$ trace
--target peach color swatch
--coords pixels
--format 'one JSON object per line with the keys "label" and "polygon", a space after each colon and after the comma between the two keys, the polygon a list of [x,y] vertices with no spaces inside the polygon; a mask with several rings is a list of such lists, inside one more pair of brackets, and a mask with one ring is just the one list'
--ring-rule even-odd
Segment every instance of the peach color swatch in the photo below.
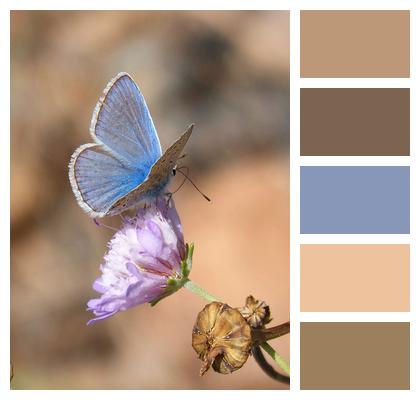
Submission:
{"label": "peach color swatch", "polygon": [[306,244],[301,246],[301,311],[306,312],[401,312],[406,312],[410,310],[410,283],[409,274],[410,252],[409,245],[403,244],[347,244],[343,245],[329,244]]}

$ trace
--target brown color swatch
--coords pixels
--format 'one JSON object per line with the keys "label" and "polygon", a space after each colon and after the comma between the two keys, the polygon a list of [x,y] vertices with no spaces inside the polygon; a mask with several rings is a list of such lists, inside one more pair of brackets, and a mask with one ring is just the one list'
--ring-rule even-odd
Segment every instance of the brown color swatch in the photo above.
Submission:
{"label": "brown color swatch", "polygon": [[300,31],[301,77],[410,77],[410,11],[399,10],[337,11],[318,11],[301,11],[300,19],[301,26]]}
{"label": "brown color swatch", "polygon": [[301,311],[307,312],[410,312],[410,245],[401,244],[306,244],[300,246],[301,268]]}
{"label": "brown color swatch", "polygon": [[301,90],[301,102],[300,151],[302,156],[410,156],[410,88],[335,88],[331,89],[319,88],[305,88]]}
{"label": "brown color swatch", "polygon": [[301,324],[300,338],[301,344],[301,375],[301,389],[410,389],[410,325],[406,322],[346,322],[322,323],[306,322]]}

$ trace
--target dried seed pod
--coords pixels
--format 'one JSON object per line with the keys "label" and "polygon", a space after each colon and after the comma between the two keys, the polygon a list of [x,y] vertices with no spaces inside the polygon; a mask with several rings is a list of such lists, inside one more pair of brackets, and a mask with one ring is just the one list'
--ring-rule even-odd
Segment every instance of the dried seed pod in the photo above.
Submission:
{"label": "dried seed pod", "polygon": [[212,302],[204,307],[204,309],[198,314],[192,335],[192,345],[194,349],[203,363],[200,373],[202,375],[212,366],[215,371],[224,374],[230,373],[242,367],[247,360],[250,353],[252,340],[250,327],[239,311],[225,304],[218,302]]}
{"label": "dried seed pod", "polygon": [[267,324],[271,321],[270,309],[268,305],[263,301],[255,299],[252,295],[249,295],[246,300],[246,306],[237,308],[239,311],[249,324],[253,328],[258,328],[262,327]]}

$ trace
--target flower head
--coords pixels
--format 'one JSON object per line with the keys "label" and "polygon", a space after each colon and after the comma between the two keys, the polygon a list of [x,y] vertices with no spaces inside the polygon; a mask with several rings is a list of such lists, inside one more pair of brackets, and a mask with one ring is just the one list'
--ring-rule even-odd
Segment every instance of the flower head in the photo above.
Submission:
{"label": "flower head", "polygon": [[102,275],[94,282],[93,287],[102,297],[88,301],[88,311],[92,311],[96,317],[88,322],[89,324],[109,317],[120,311],[145,303],[155,304],[160,300],[179,289],[187,278],[190,270],[193,247],[184,244],[181,224],[173,201],[167,202],[162,196],[146,208],[140,208],[134,218],[127,219],[120,230],[113,237],[108,245],[109,249],[100,268]]}

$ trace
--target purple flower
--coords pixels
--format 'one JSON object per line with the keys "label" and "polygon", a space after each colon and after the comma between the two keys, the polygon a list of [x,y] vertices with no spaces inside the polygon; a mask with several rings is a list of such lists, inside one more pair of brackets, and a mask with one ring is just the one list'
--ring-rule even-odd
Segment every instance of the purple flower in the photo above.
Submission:
{"label": "purple flower", "polygon": [[100,268],[102,275],[94,282],[93,287],[102,297],[88,301],[88,311],[92,311],[96,317],[89,321],[88,324],[107,318],[119,312],[143,303],[155,303],[179,289],[186,282],[191,266],[191,261],[193,246],[189,247],[184,244],[181,224],[173,201],[167,202],[165,198],[160,197],[146,208],[140,208],[135,217],[125,221],[122,227],[113,237],[109,243],[109,249]]}

